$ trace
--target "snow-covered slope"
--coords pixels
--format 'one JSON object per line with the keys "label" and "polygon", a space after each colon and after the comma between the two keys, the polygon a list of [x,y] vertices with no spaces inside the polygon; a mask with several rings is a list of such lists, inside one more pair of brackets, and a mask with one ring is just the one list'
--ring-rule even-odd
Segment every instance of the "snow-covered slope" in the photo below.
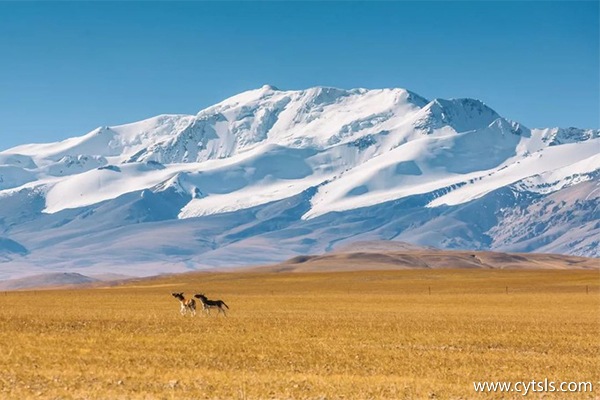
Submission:
{"label": "snow-covered slope", "polygon": [[[509,248],[597,256],[597,211],[592,206],[600,169],[600,130],[564,129],[531,129],[506,119],[481,102],[473,99],[427,100],[405,89],[347,90],[320,87],[296,91],[282,91],[269,85],[234,96],[195,115],[163,115],[127,125],[97,128],[90,133],[56,143],[23,145],[0,152],[0,235],[28,249],[26,253],[9,256],[11,266],[0,264],[0,272],[37,264],[42,269],[89,264],[104,268],[117,264],[159,264],[158,270],[170,269],[164,264],[183,265],[183,269],[279,260],[303,252],[327,250],[339,243],[355,240],[391,239],[441,247]],[[570,227],[533,240],[530,234],[506,235],[539,223],[515,214],[534,212],[534,205],[568,192],[592,208],[578,209],[581,203],[567,202],[561,211],[566,217],[560,223],[567,227],[572,211],[591,224],[578,232],[586,246],[565,239]],[[174,241],[163,237],[162,228],[176,235]],[[94,248],[111,251],[109,256],[94,252]],[[373,218],[373,211],[388,219]]]}

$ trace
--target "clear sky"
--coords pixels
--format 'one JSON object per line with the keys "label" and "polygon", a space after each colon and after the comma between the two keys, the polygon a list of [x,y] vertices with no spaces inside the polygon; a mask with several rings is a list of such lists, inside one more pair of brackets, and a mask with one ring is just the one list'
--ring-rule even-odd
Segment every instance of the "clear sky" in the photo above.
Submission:
{"label": "clear sky", "polygon": [[506,117],[531,127],[568,126],[599,128],[600,87],[599,72],[599,1],[571,1],[431,2],[206,2],[66,2],[60,3],[0,2],[0,150],[22,143],[54,141],[87,133],[97,126],[127,123],[163,113],[193,113],[234,94],[270,83],[282,89],[300,89],[318,85],[352,88],[403,87],[428,98],[477,97]]}

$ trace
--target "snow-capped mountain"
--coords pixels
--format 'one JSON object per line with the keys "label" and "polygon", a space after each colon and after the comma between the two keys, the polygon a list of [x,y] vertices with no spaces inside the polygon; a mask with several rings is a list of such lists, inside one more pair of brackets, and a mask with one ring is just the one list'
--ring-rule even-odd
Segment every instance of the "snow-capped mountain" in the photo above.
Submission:
{"label": "snow-capped mountain", "polygon": [[348,90],[321,87],[287,92],[266,86],[234,96],[194,115],[163,115],[131,124],[98,128],[87,134],[55,143],[23,145],[0,152],[0,278],[58,270],[138,274],[277,261],[299,254],[321,252],[357,240],[398,240],[435,247],[555,252],[599,257],[600,227],[600,130],[566,129],[532,129],[506,119],[477,99],[429,100],[404,89]]}

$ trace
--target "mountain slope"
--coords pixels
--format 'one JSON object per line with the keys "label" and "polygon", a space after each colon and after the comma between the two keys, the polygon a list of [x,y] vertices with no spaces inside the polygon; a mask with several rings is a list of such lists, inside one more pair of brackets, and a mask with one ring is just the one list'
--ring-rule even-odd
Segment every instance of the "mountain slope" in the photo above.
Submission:
{"label": "mountain slope", "polygon": [[483,251],[471,252],[413,248],[400,250],[360,251],[350,251],[338,252],[317,256],[299,256],[274,265],[255,267],[249,271],[272,272],[320,272],[380,270],[420,269],[440,269],[444,268],[463,269],[587,269],[596,270],[600,269],[600,264],[594,259],[572,256],[550,254],[506,253]]}
{"label": "mountain slope", "polygon": [[4,257],[5,263],[0,265],[0,277],[18,275],[26,268],[38,272],[67,267],[103,271],[150,274],[161,271],[279,261],[297,254],[322,252],[356,240],[397,240],[437,247],[556,252],[599,257],[597,197],[600,171],[600,130],[566,129],[532,129],[506,119],[481,102],[473,99],[429,100],[404,89],[348,90],[320,87],[296,91],[282,91],[269,86],[237,95],[193,115],[163,115],[134,123],[112,127],[100,127],[83,136],[55,143],[23,145],[0,152],[0,235],[27,249]]}
{"label": "mountain slope", "polygon": [[33,276],[29,276],[25,278],[15,279],[0,282],[0,290],[14,290],[35,288],[58,287],[65,287],[89,283],[100,281],[99,280],[76,273],[49,273]]}

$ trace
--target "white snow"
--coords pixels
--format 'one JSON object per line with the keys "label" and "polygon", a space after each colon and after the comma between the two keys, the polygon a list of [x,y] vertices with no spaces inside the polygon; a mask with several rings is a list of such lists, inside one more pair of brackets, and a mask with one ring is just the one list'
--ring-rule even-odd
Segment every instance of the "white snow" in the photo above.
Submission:
{"label": "white snow", "polygon": [[64,270],[125,272],[135,275],[277,261],[297,254],[321,252],[355,240],[402,240],[444,248],[495,248],[519,251],[558,251],[598,257],[598,178],[600,174],[600,130],[568,128],[531,129],[503,118],[477,99],[429,100],[403,89],[349,90],[321,87],[286,92],[267,85],[225,100],[194,115],[162,115],[133,123],[96,129],[84,135],[53,143],[23,145],[0,152],[0,223],[6,243],[12,243],[24,251],[0,253],[0,279],[20,274]]}
{"label": "white snow", "polygon": [[599,152],[600,140],[595,139],[584,143],[565,144],[559,147],[550,147],[513,162],[505,168],[497,171],[491,170],[475,183],[466,185],[432,201],[428,206],[433,207],[441,205],[456,205],[473,200],[503,186],[509,185],[528,177],[536,176],[537,183],[551,183],[558,179],[564,179],[567,175],[566,171],[555,171],[566,168],[569,170],[568,174],[592,172],[600,168],[600,161]]}
{"label": "white snow", "polygon": [[98,203],[106,200],[115,198],[125,193],[144,189],[154,186],[170,177],[173,172],[169,170],[149,170],[142,168],[144,164],[119,165],[120,172],[109,169],[96,169],[69,177],[49,186],[46,196],[46,207],[43,212],[54,213],[61,210],[86,206]]}
{"label": "white snow", "polygon": [[[267,85],[259,89],[241,93],[194,115],[163,115],[133,123],[111,127],[100,127],[85,135],[55,143],[23,145],[0,153],[0,193],[11,193],[21,188],[42,187],[45,192],[46,213],[92,205],[135,191],[164,188],[175,180],[184,181],[193,197],[180,211],[179,219],[239,210],[290,197],[313,187],[319,188],[311,201],[311,208],[302,218],[309,219],[332,212],[360,208],[418,194],[437,193],[428,206],[455,205],[474,200],[498,188],[530,177],[532,185],[553,191],[586,178],[565,179],[575,173],[584,176],[600,168],[598,131],[569,129],[529,129],[508,121],[479,101],[467,99],[429,101],[404,89],[349,90],[321,87],[285,92]],[[155,162],[160,168],[151,168],[147,162]]]}

